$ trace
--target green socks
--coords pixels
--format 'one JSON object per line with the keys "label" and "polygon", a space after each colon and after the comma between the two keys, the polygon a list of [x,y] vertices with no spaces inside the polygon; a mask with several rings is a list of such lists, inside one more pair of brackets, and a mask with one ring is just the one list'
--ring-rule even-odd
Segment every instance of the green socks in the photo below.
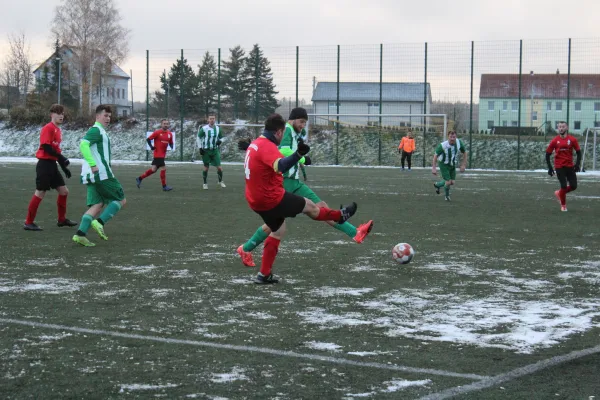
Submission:
{"label": "green socks", "polygon": [[250,252],[253,250],[264,241],[266,240],[266,239],[269,235],[263,231],[262,226],[260,226],[253,235],[243,246],[243,250],[246,252]]}
{"label": "green socks", "polygon": [[79,231],[85,235],[89,229],[91,224],[93,220],[92,216],[88,214],[84,214],[81,220],[80,225],[78,229],[78,233]]}
{"label": "green socks", "polygon": [[105,224],[116,215],[121,208],[121,205],[119,201],[112,201],[104,210],[100,216],[99,219],[101,219],[104,224]]}
{"label": "green socks", "polygon": [[343,224],[337,224],[333,226],[336,229],[342,232],[343,232],[351,238],[355,237],[357,233],[357,229],[355,226],[348,222],[344,222]]}
{"label": "green socks", "polygon": [[444,186],[445,194],[445,196],[449,196],[450,194],[450,187],[448,186]]}
{"label": "green socks", "polygon": [[441,187],[445,186],[445,181],[443,180],[438,182],[437,181],[434,185],[438,188],[442,188]]}
{"label": "green socks", "polygon": [[203,183],[206,184],[207,184],[207,179],[208,171],[204,170],[202,173],[203,179]]}
{"label": "green socks", "polygon": [[218,177],[218,181],[221,182],[222,180],[223,175],[223,171],[221,170],[217,170]]}

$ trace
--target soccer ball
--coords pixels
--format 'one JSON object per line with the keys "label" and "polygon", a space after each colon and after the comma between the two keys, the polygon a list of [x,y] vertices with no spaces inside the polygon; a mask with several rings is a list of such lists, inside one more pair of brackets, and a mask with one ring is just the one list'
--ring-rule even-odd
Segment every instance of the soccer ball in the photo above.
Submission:
{"label": "soccer ball", "polygon": [[399,243],[393,247],[392,252],[393,259],[397,262],[401,264],[408,264],[413,259],[415,252],[413,248],[410,244],[406,243]]}

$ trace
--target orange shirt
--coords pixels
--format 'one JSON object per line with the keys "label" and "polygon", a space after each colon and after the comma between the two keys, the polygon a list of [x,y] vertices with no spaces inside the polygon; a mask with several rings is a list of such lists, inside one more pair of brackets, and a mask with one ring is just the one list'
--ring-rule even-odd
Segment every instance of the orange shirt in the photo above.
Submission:
{"label": "orange shirt", "polygon": [[414,138],[410,138],[406,136],[402,138],[398,148],[403,150],[404,152],[413,153],[416,147]]}

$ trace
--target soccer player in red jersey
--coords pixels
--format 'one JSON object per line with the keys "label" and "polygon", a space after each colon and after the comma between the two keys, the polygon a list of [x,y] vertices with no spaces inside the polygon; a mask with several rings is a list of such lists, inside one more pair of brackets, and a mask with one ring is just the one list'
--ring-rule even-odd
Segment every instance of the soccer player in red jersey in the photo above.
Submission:
{"label": "soccer player in red jersey", "polygon": [[[580,147],[576,138],[568,133],[568,124],[562,120],[558,124],[558,131],[559,135],[552,139],[546,150],[546,159],[548,167],[548,174],[553,177],[555,172],[560,183],[561,188],[555,192],[555,195],[561,205],[561,211],[567,212],[566,201],[566,194],[577,189],[577,179],[576,172],[580,171],[581,154]],[[554,170],[550,160],[550,158],[553,152],[555,153],[554,162]],[[573,150],[575,150],[577,157],[575,164],[573,164]]]}
{"label": "soccer player in red jersey", "polygon": [[71,178],[71,173],[68,167],[70,163],[68,159],[61,154],[60,146],[62,139],[62,133],[60,127],[64,119],[64,106],[57,104],[53,104],[50,109],[51,122],[45,125],[42,129],[40,135],[40,145],[36,153],[36,157],[38,160],[36,167],[36,189],[29,203],[27,216],[24,226],[24,230],[39,231],[43,230],[34,222],[38,208],[47,191],[51,189],[56,189],[59,195],[57,199],[58,217],[57,225],[60,227],[67,226],[76,226],[77,222],[72,221],[66,218],[67,198],[69,192],[65,184],[64,180],[57,167],[57,161],[67,178]]}
{"label": "soccer player in red jersey", "polygon": [[343,223],[356,213],[357,206],[356,202],[344,207],[340,210],[335,210],[324,207],[319,207],[309,199],[287,192],[283,187],[283,174],[298,163],[301,158],[310,151],[310,147],[303,143],[299,143],[296,152],[284,158],[278,148],[284,134],[286,123],[282,116],[278,114],[273,114],[266,119],[264,133],[250,144],[246,153],[244,167],[246,184],[245,189],[245,197],[251,209],[261,216],[264,222],[270,229],[271,233],[264,243],[261,268],[254,282],[258,284],[267,284],[276,283],[280,280],[272,273],[272,267],[278,251],[279,245],[285,233],[285,219],[303,213],[316,221],[335,221],[339,223]]}
{"label": "soccer player in red jersey", "polygon": [[[163,191],[169,191],[174,189],[166,184],[166,168],[165,161],[167,146],[173,147],[173,134],[169,130],[170,123],[166,118],[161,121],[161,128],[152,133],[147,139],[147,143],[154,152],[153,156],[152,167],[136,178],[136,184],[139,189],[143,179],[155,173],[159,169],[161,170],[160,175]],[[154,147],[152,144],[152,140],[154,140]]]}

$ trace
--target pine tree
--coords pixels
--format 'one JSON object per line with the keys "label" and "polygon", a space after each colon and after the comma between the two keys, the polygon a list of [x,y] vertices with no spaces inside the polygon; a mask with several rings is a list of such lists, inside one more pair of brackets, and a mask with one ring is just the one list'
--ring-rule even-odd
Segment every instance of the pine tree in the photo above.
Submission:
{"label": "pine tree", "polygon": [[199,67],[198,78],[198,89],[199,101],[201,109],[200,110],[205,113],[205,115],[214,110],[217,102],[218,87],[217,86],[217,66],[214,57],[207,51],[204,56],[202,63]]}
{"label": "pine tree", "polygon": [[156,91],[153,106],[161,110],[166,110],[167,92],[169,95],[169,106],[170,110],[180,110],[181,93],[183,88],[183,109],[185,114],[190,114],[198,111],[199,104],[198,97],[198,78],[185,58],[184,60],[178,59],[172,66],[167,76],[164,72],[160,75],[161,90]]}
{"label": "pine tree", "polygon": [[229,61],[224,61],[222,68],[223,92],[225,97],[224,102],[231,107],[234,119],[246,116],[248,111],[247,106],[249,102],[251,93],[251,82],[249,78],[249,73],[244,50],[239,45],[230,49],[230,56]]}
{"label": "pine tree", "polygon": [[279,106],[276,97],[278,93],[273,82],[273,76],[268,59],[264,55],[258,44],[255,44],[250,52],[246,61],[253,85],[249,103],[250,113],[254,118],[257,123],[274,112],[277,107]]}

